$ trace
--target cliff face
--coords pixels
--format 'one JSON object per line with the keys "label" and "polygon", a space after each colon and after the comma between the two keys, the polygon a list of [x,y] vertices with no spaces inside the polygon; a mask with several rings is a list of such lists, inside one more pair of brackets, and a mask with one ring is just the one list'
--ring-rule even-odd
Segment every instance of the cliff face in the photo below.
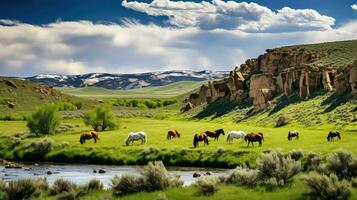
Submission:
{"label": "cliff face", "polygon": [[229,78],[217,81],[211,81],[201,87],[198,93],[193,93],[186,101],[185,111],[207,102],[208,103],[215,101],[220,98],[224,97],[232,101],[243,101],[251,98],[253,101],[254,110],[258,111],[269,106],[272,99],[277,95],[282,93],[288,96],[296,92],[303,98],[308,97],[313,90],[322,89],[333,92],[340,93],[348,91],[356,95],[357,91],[357,59],[354,63],[339,65],[328,65],[316,64],[321,57],[327,55],[322,55],[316,52],[297,47],[292,49],[268,49],[265,54],[260,56],[256,59],[250,59],[240,66],[231,71]]}

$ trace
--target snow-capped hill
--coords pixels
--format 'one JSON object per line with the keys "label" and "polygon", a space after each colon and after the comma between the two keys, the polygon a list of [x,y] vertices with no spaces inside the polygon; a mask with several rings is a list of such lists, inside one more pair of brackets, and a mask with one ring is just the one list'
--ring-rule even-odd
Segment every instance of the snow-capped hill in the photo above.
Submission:
{"label": "snow-capped hill", "polygon": [[52,75],[44,74],[26,78],[28,80],[39,83],[45,84],[50,86],[59,87],[67,86],[70,87],[86,87],[90,86],[101,87],[109,89],[130,89],[146,87],[153,86],[161,86],[176,82],[183,81],[201,81],[218,79],[222,79],[228,77],[229,73],[228,71],[212,71],[206,70],[197,72],[188,70],[176,70],[172,71],[167,71],[153,72],[134,74],[120,74],[98,73],[94,73],[78,75]]}

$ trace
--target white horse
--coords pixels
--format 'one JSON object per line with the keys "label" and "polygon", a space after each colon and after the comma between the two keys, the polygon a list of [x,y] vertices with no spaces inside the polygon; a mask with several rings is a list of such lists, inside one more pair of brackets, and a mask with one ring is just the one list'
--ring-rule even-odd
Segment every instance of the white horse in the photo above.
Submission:
{"label": "white horse", "polygon": [[139,132],[135,132],[129,133],[129,134],[126,140],[125,139],[125,143],[127,146],[131,143],[133,146],[133,142],[137,140],[141,140],[143,142],[140,144],[146,144],[147,142],[147,136],[145,132],[141,131]]}
{"label": "white horse", "polygon": [[232,143],[234,138],[238,139],[240,138],[244,139],[246,135],[246,133],[242,131],[230,131],[227,136],[227,141],[229,144]]}

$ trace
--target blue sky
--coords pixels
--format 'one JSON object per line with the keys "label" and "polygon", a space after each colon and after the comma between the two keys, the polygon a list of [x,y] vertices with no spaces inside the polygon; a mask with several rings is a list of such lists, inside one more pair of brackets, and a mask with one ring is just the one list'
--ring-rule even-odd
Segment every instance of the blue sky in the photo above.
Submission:
{"label": "blue sky", "polygon": [[128,73],[179,69],[202,70],[230,70],[251,57],[255,57],[264,52],[265,49],[285,45],[352,39],[357,39],[357,1],[313,0],[279,0],[231,1],[215,0],[211,1],[131,0],[106,0],[102,1],[88,0],[64,0],[60,1],[44,0],[13,0],[0,2],[0,75],[25,76],[40,74],[77,74],[95,72]]}

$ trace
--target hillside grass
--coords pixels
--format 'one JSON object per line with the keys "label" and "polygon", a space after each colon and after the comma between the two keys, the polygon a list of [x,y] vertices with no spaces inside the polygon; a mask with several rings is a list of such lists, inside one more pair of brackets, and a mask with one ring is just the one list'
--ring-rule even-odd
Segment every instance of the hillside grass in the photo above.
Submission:
{"label": "hillside grass", "polygon": [[341,41],[321,43],[313,44],[299,45],[289,46],[279,48],[277,49],[287,50],[299,48],[304,49],[318,53],[322,56],[321,57],[316,63],[316,64],[320,64],[336,66],[348,64],[350,64],[357,60],[357,40],[348,40],[344,41]]}
{"label": "hillside grass", "polygon": [[85,98],[92,98],[96,99],[101,98],[172,98],[189,92],[201,86],[205,82],[183,81],[173,83],[163,86],[147,87],[138,89],[122,90],[114,90],[96,87],[74,88],[65,87],[61,87],[55,88],[66,94],[72,95]]}
{"label": "hillside grass", "polygon": [[[12,117],[21,119],[25,115],[34,110],[38,106],[43,104],[52,103],[65,103],[74,104],[79,102],[83,104],[83,107],[89,107],[94,103],[89,100],[83,99],[73,96],[66,95],[62,93],[47,86],[36,84],[26,80],[21,80],[13,78],[0,77],[0,116],[8,115]],[[16,86],[16,88],[10,86],[6,84],[6,80],[12,81]],[[15,108],[9,108],[8,103],[10,102],[15,104]],[[48,92],[47,94],[40,92],[41,89]]]}

